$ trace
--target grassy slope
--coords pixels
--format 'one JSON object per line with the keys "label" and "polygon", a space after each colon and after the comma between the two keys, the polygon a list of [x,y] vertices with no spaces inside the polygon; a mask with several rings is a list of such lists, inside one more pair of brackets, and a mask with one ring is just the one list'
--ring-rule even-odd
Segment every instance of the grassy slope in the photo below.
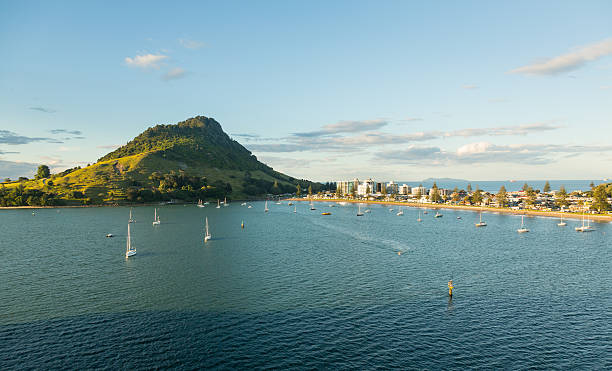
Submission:
{"label": "grassy slope", "polygon": [[[143,187],[148,188],[152,185],[148,175],[156,171],[163,174],[172,171],[184,170],[187,175],[206,176],[210,182],[220,180],[231,184],[233,191],[231,197],[235,199],[248,197],[242,192],[242,183],[246,171],[236,170],[225,170],[208,167],[201,163],[196,166],[189,166],[184,163],[165,159],[156,152],[148,152],[99,162],[70,173],[63,177],[55,176],[51,178],[53,186],[46,188],[42,180],[32,180],[21,183],[12,183],[6,184],[7,188],[16,187],[22,184],[29,189],[43,189],[54,192],[70,202],[81,203],[71,198],[72,191],[79,191],[84,193],[86,197],[93,199],[103,199],[107,201],[121,201],[125,196],[125,189],[135,180],[141,183]],[[288,176],[278,173],[274,177],[259,170],[250,171],[252,178],[271,181],[278,180],[279,184],[293,184]]]}

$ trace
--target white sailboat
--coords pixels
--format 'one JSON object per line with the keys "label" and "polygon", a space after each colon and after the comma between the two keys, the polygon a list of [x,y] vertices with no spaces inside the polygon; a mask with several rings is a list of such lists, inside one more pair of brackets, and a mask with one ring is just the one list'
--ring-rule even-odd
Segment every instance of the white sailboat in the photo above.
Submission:
{"label": "white sailboat", "polygon": [[417,222],[421,222],[422,221],[421,217],[421,213],[419,209],[419,215],[417,221]]}
{"label": "white sailboat", "polygon": [[157,209],[155,207],[154,221],[151,223],[154,225],[159,225],[161,222],[159,217],[157,213]]}
{"label": "white sailboat", "polygon": [[367,213],[371,213],[371,210],[369,209],[367,209],[363,212]]}
{"label": "white sailboat", "polygon": [[199,199],[197,206],[198,207],[202,208],[205,207],[201,199]]}
{"label": "white sailboat", "polygon": [[245,202],[241,203],[241,206],[246,206],[247,204],[248,203]]}
{"label": "white sailboat", "polygon": [[133,223],[136,221],[133,218],[132,212],[133,208],[130,208],[130,212],[129,219],[128,223]]}
{"label": "white sailboat", "polygon": [[265,207],[264,212],[268,212],[269,210],[267,202],[267,199],[265,202]]}
{"label": "white sailboat", "polygon": [[298,206],[294,205],[294,211],[292,212],[297,213],[297,207]]}
{"label": "white sailboat", "polygon": [[229,205],[227,202],[226,196],[224,199],[224,207],[230,206]]}
{"label": "white sailboat", "polygon": [[561,214],[561,217],[560,222],[556,225],[561,226],[567,226],[567,223],[563,221],[563,217]]}
{"label": "white sailboat", "polygon": [[524,215],[522,215],[521,223],[521,227],[518,229],[517,230],[518,233],[524,233],[529,232],[529,229],[525,227],[524,222]]}
{"label": "white sailboat", "polygon": [[310,202],[310,210],[316,210],[316,209],[313,204],[312,199]]}
{"label": "white sailboat", "polygon": [[207,217],[206,216],[205,223],[205,231],[204,242],[206,242],[211,239],[211,235],[209,231],[209,226]]}
{"label": "white sailboat", "polygon": [[400,208],[396,215],[399,216],[403,216],[404,214],[404,213],[403,209]]}
{"label": "white sailboat", "polygon": [[135,247],[132,246],[131,241],[130,225],[128,222],[128,231],[126,245],[126,255],[125,253],[126,258],[133,256],[136,254],[136,250]]}
{"label": "white sailboat", "polygon": [[218,210],[221,206],[220,205],[220,201],[218,198],[218,205],[216,207]]}
{"label": "white sailboat", "polygon": [[363,213],[362,213],[360,208],[360,204],[358,204],[358,213],[355,215],[359,216],[363,216],[365,214]]}
{"label": "white sailboat", "polygon": [[590,221],[587,217],[586,219],[587,223],[585,226],[585,214],[583,213],[582,227],[576,227],[575,230],[579,232],[589,232],[594,231],[594,228],[590,226]]}
{"label": "white sailboat", "polygon": [[475,225],[477,227],[482,227],[487,226],[487,223],[482,221],[482,213],[480,213],[480,220],[477,224],[476,222]]}
{"label": "white sailboat", "polygon": [[437,211],[434,217],[437,218],[439,218],[443,216],[444,215],[438,212]]}

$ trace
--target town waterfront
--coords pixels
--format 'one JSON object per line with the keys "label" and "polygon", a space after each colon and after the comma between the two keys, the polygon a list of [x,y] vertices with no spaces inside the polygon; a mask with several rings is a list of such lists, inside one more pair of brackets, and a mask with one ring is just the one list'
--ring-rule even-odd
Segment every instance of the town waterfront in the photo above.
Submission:
{"label": "town waterfront", "polygon": [[[251,209],[236,203],[226,207],[165,206],[158,208],[162,224],[152,227],[153,207],[135,207],[131,235],[138,254],[126,261],[124,252],[129,207],[56,209],[0,211],[3,258],[0,262],[0,368],[229,368],[399,368],[403,369],[524,368],[562,368],[603,369],[612,367],[612,288],[609,284],[612,224],[596,223],[594,233],[575,233],[579,221],[568,221],[568,227],[558,227],[554,218],[525,218],[531,233],[517,234],[521,219],[515,215],[483,213],[487,228],[474,228],[478,213],[445,209],[440,219],[417,208],[404,208],[404,216],[397,216],[398,206],[369,205],[371,212],[356,218],[357,206],[318,202],[312,212],[306,202],[298,202],[296,207],[269,202],[270,212],[264,213],[263,202],[256,202]],[[209,218],[212,240],[203,243],[204,217]],[[455,283],[455,296],[449,300],[445,284],[452,278]]]}

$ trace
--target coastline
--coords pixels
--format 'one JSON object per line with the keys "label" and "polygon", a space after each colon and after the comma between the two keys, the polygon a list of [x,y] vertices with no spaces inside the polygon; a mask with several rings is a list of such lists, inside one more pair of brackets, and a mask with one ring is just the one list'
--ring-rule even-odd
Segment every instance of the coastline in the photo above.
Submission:
{"label": "coastline", "polygon": [[[591,221],[600,222],[612,222],[612,215],[589,214],[575,213],[567,213],[551,211],[547,211],[529,210],[525,209],[521,210],[514,210],[506,208],[500,208],[476,206],[437,204],[413,203],[390,201],[371,201],[336,199],[320,200],[322,199],[312,199],[313,202],[339,202],[354,203],[371,204],[388,205],[412,207],[416,208],[435,209],[461,210],[477,212],[481,212],[498,213],[520,215],[537,216],[554,218],[575,219],[582,219],[585,214]],[[287,198],[286,201],[304,201],[309,202],[309,198]]]}

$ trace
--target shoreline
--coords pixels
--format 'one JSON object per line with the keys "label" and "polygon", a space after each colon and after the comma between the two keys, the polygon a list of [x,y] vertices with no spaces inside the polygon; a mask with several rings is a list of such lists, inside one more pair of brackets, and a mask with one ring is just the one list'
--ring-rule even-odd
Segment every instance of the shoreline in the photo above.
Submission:
{"label": "shoreline", "polygon": [[[600,222],[612,222],[612,215],[591,214],[545,211],[529,210],[525,209],[521,210],[514,210],[506,208],[500,208],[477,206],[455,205],[437,204],[412,203],[392,201],[370,201],[335,199],[324,200],[316,199],[312,199],[313,202],[331,202],[336,203],[340,202],[385,205],[404,206],[409,207],[429,209],[437,209],[460,210],[478,212],[500,213],[507,214],[521,215],[538,216],[554,218],[575,219],[582,219],[585,214],[591,221]],[[286,201],[304,201],[309,202],[310,200],[306,198],[287,198]]]}

